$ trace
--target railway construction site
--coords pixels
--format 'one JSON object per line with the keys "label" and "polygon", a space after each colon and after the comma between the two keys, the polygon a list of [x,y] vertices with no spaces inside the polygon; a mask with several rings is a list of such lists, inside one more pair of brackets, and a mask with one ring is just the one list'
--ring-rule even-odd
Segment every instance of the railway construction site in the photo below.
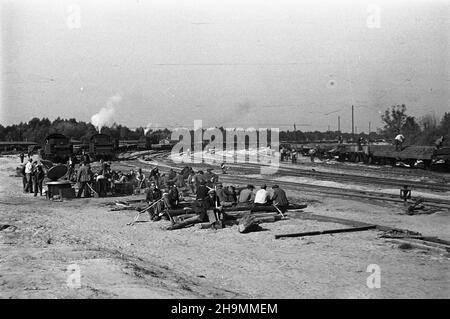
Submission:
{"label": "railway construction site", "polygon": [[[48,178],[55,173],[58,182],[64,181],[78,192],[78,186],[63,169],[56,175],[53,163],[48,165],[43,197],[24,193],[17,154],[0,156],[1,201],[0,206],[0,298],[448,298],[450,290],[450,196],[449,174],[427,170],[337,162],[332,160],[310,162],[308,158],[299,157],[297,164],[282,160],[275,169],[263,161],[227,162],[222,168],[223,154],[203,152],[186,155],[152,150],[142,152],[122,154],[109,163],[110,169],[117,172],[141,171],[149,181],[156,167],[162,176],[181,171],[187,166],[195,171],[210,172],[218,178],[208,186],[208,193],[217,196],[219,188],[233,186],[238,193],[249,184],[255,185],[254,194],[265,184],[271,195],[277,187],[285,191],[290,204],[280,209],[275,201],[268,205],[225,203],[202,210],[198,198],[189,187],[189,177],[183,187],[178,187],[180,198],[174,207],[150,201],[147,195],[152,186],[134,187],[128,194],[121,185],[114,193],[107,190],[101,195],[98,187],[98,178],[94,178],[88,191],[91,197],[75,198],[62,192],[49,195],[49,188],[55,181]],[[90,162],[90,170],[95,173],[102,169],[104,162]],[[162,185],[163,198],[168,189]],[[34,155],[32,160],[40,161],[39,155]],[[78,163],[74,171],[81,170]]]}

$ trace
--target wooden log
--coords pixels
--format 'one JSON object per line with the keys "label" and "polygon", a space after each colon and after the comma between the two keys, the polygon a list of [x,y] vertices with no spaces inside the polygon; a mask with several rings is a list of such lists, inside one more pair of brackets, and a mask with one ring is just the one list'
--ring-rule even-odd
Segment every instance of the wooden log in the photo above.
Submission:
{"label": "wooden log", "polygon": [[258,223],[255,217],[250,214],[246,214],[243,218],[240,219],[238,226],[238,231],[241,233],[247,233],[249,232],[261,230],[261,228]]}
{"label": "wooden log", "polygon": [[190,218],[188,218],[181,222],[172,225],[167,228],[169,230],[173,230],[183,228],[190,225],[203,222],[203,219],[198,215],[195,216]]}
{"label": "wooden log", "polygon": [[[245,206],[224,207],[222,212],[237,212],[242,211],[261,212],[277,212],[276,208],[272,206],[251,206],[249,205]],[[186,209],[180,209],[182,208],[174,209],[170,209],[169,212],[172,216],[176,216],[187,213],[186,212],[186,211],[190,212],[193,210],[189,207],[186,207]],[[290,205],[289,204],[288,209],[302,209],[307,207],[307,204],[297,204],[295,205]]]}
{"label": "wooden log", "polygon": [[297,237],[310,236],[326,234],[341,233],[349,232],[364,231],[374,229],[378,228],[377,227],[376,225],[371,225],[367,226],[353,228],[337,229],[326,230],[322,231],[317,231],[307,232],[297,233],[285,234],[275,235],[275,239],[277,239],[287,237]]}

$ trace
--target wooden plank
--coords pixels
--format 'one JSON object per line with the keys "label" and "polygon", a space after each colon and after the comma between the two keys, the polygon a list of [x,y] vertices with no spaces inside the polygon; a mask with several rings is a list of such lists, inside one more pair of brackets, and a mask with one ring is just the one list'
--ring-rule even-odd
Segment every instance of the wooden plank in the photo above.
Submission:
{"label": "wooden plank", "polygon": [[327,234],[340,233],[352,232],[363,231],[374,229],[378,228],[377,227],[376,225],[371,225],[367,226],[351,228],[339,229],[334,229],[321,231],[317,231],[307,232],[297,233],[285,234],[275,235],[275,239],[283,238],[288,237],[298,237],[311,236]]}

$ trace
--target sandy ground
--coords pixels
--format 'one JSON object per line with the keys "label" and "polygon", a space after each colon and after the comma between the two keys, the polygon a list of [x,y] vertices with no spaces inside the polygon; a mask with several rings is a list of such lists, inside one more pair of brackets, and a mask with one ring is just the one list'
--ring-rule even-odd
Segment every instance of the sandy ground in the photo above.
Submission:
{"label": "sandy ground", "polygon": [[[413,249],[400,249],[398,244],[378,237],[379,232],[371,231],[299,238],[275,239],[275,234],[349,227],[338,224],[296,219],[263,224],[264,231],[246,234],[239,234],[236,226],[220,230],[201,230],[195,227],[172,231],[163,230],[168,222],[144,222],[131,226],[125,226],[135,213],[131,211],[110,211],[105,204],[119,198],[85,199],[67,200],[63,202],[50,201],[21,192],[21,178],[15,177],[16,158],[4,157],[0,159],[0,224],[14,225],[0,232],[0,298],[246,298],[450,298],[450,261],[448,255],[432,251]],[[436,214],[425,216],[399,216],[395,207],[354,201],[308,197],[288,193],[288,195],[312,203],[305,211],[314,213],[402,227],[437,236],[448,234],[448,214]],[[370,264],[378,264],[381,271],[381,288],[370,288],[365,284],[370,273],[365,271]],[[75,267],[81,275],[80,289],[67,284],[71,276],[67,269]]]}

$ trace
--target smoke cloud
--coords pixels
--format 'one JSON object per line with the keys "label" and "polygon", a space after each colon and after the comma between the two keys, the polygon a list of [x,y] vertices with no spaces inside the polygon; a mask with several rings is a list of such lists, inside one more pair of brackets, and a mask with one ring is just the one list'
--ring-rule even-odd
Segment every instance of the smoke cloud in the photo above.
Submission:
{"label": "smoke cloud", "polygon": [[99,112],[95,114],[91,117],[91,122],[98,131],[99,133],[101,129],[101,128],[105,126],[107,126],[113,124],[113,119],[115,111],[115,109],[120,103],[122,99],[122,97],[120,94],[116,94],[108,99],[107,104],[106,102],[106,107],[101,108]]}
{"label": "smoke cloud", "polygon": [[152,128],[152,123],[148,123],[145,129],[144,130],[144,135],[148,135],[147,134]]}

